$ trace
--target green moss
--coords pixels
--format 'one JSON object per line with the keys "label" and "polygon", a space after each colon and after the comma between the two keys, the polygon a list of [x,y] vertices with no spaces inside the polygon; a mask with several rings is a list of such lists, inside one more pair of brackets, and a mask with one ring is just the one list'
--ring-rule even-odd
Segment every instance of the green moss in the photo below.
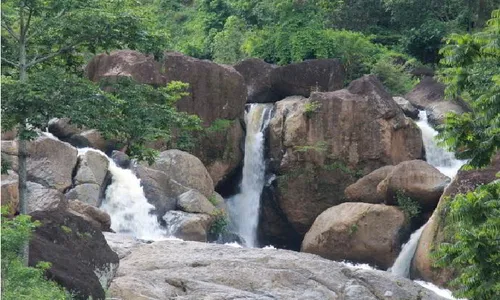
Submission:
{"label": "green moss", "polygon": [[62,231],[66,234],[70,234],[72,233],[72,229],[64,225],[61,226]]}
{"label": "green moss", "polygon": [[316,101],[312,101],[304,104],[304,114],[308,119],[312,117],[314,114],[318,112],[321,107],[321,103],[320,103]]}
{"label": "green moss", "polygon": [[214,192],[208,199],[210,203],[211,203],[215,206],[217,206],[219,204],[219,200],[218,200],[216,195]]}

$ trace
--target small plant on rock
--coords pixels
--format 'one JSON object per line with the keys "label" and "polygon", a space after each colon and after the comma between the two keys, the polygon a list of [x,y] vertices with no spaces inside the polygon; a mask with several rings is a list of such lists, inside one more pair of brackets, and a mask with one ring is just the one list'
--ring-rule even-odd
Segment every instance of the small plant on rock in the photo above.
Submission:
{"label": "small plant on rock", "polygon": [[417,217],[421,212],[421,207],[419,203],[415,200],[406,195],[404,191],[397,191],[396,194],[397,201],[398,205],[403,211],[407,216],[407,217],[411,219]]}
{"label": "small plant on rock", "polygon": [[211,214],[214,218],[209,230],[209,233],[217,236],[225,232],[229,223],[228,217],[226,213],[223,209],[217,209]]}
{"label": "small plant on rock", "polygon": [[308,119],[311,118],[314,114],[318,112],[321,107],[321,103],[320,103],[316,101],[313,101],[305,103],[304,108],[304,114]]}

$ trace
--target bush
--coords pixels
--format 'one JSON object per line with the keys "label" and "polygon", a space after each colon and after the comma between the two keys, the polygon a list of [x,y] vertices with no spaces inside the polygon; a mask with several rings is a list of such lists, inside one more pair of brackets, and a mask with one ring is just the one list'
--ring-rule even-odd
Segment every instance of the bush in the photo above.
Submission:
{"label": "bush", "polygon": [[407,217],[411,219],[417,217],[418,217],[421,212],[421,207],[419,203],[408,196],[403,192],[405,191],[397,191],[396,194],[397,202],[400,209],[405,213]]}
{"label": "bush", "polygon": [[500,299],[500,181],[497,181],[480,187],[466,194],[457,194],[450,204],[446,225],[452,232],[451,242],[441,244],[433,254],[436,267],[451,267],[458,271],[458,276],[450,284],[458,289],[453,293],[455,297],[474,299]]}
{"label": "bush", "polygon": [[40,262],[36,268],[28,267],[24,266],[21,259],[21,250],[23,245],[29,238],[32,232],[40,223],[31,221],[30,216],[24,215],[20,215],[12,219],[7,218],[6,213],[6,208],[2,207],[2,216],[1,224],[2,228],[1,241],[1,253],[2,299],[7,300],[32,299],[43,300],[59,300],[71,299],[68,293],[54,282],[46,279],[44,275],[45,271],[50,267],[50,263]]}
{"label": "bush", "polygon": [[397,64],[394,58],[389,56],[385,56],[375,63],[371,70],[371,73],[377,76],[380,80],[389,90],[393,95],[400,95],[405,94],[411,90],[415,85],[417,81],[406,71],[406,64]]}
{"label": "bush", "polygon": [[225,232],[226,232],[228,224],[229,224],[228,217],[224,210],[220,209],[216,209],[211,215],[215,218],[214,219],[210,227],[209,232],[211,234],[217,236]]}

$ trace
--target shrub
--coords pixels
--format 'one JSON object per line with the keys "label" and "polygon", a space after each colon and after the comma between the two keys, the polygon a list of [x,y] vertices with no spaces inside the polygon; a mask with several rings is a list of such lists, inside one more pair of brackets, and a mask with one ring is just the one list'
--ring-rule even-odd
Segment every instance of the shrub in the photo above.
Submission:
{"label": "shrub", "polygon": [[466,194],[457,194],[450,204],[450,208],[446,223],[447,227],[452,231],[451,242],[443,243],[432,254],[436,267],[451,267],[458,271],[458,276],[450,284],[458,289],[454,291],[454,297],[474,299],[500,299],[500,181],[497,181],[480,187]]}
{"label": "shrub", "polygon": [[304,114],[308,119],[311,118],[314,114],[318,112],[321,107],[321,103],[320,103],[316,101],[313,101],[305,103],[304,108]]}
{"label": "shrub", "polygon": [[219,202],[217,198],[215,193],[213,193],[208,199],[210,203],[211,203],[215,206],[216,206],[220,203]]}
{"label": "shrub", "polygon": [[209,230],[209,233],[217,236],[225,232],[226,232],[228,224],[229,224],[228,217],[226,213],[223,209],[217,209],[211,214],[214,218]]}
{"label": "shrub", "polygon": [[401,65],[396,63],[394,58],[389,56],[385,56],[375,63],[371,70],[371,73],[377,76],[380,80],[389,90],[393,95],[400,95],[405,94],[411,90],[417,82],[405,69],[406,64]]}
{"label": "shrub", "polygon": [[407,216],[407,217],[411,219],[417,217],[421,212],[421,207],[419,203],[415,200],[406,195],[404,191],[397,191],[396,194],[397,202],[399,207]]}

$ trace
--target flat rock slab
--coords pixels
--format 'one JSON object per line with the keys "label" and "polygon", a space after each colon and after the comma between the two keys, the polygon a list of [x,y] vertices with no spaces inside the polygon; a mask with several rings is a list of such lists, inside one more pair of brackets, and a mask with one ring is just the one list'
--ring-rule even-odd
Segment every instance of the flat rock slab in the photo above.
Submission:
{"label": "flat rock slab", "polygon": [[116,276],[109,289],[111,297],[124,300],[133,299],[299,299],[342,299],[346,300],[373,299],[445,299],[409,280],[381,271],[367,270],[350,267],[340,263],[326,260],[314,255],[283,250],[265,249],[236,248],[223,245],[181,241],[160,241],[133,249],[131,253],[122,259]]}

